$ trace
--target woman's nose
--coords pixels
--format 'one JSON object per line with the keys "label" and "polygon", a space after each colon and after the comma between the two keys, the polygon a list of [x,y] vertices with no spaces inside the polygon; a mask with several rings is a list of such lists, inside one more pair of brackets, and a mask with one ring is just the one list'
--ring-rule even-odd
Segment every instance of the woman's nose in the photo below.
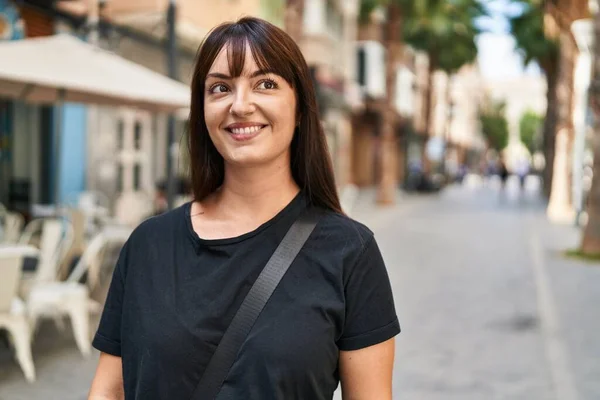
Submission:
{"label": "woman's nose", "polygon": [[231,106],[230,113],[241,116],[249,115],[255,111],[255,104],[253,103],[251,94],[246,90],[242,89],[237,91],[234,97],[233,102]]}

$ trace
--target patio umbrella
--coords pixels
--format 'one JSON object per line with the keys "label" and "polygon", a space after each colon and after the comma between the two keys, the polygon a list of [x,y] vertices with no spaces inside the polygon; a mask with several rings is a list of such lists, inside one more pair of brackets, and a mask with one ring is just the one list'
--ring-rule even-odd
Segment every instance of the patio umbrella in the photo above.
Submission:
{"label": "patio umbrella", "polygon": [[89,44],[67,34],[60,34],[53,36],[14,41],[0,42],[0,96],[14,98],[33,103],[54,103],[60,101],[134,107],[154,112],[173,112],[190,106],[190,90],[188,86],[114,54]]}

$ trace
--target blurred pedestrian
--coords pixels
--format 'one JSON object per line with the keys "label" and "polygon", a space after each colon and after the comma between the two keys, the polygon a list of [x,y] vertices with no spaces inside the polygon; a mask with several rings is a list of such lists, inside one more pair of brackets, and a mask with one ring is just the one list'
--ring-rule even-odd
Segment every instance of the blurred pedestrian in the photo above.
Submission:
{"label": "blurred pedestrian", "polygon": [[[162,399],[331,399],[340,379],[345,397],[390,399],[395,335],[399,332],[390,283],[380,252],[370,230],[342,214],[309,70],[299,48],[286,33],[266,21],[246,17],[237,22],[224,24],[210,32],[200,49],[193,77],[189,143],[193,202],[148,220],[135,230],[121,252],[94,344],[102,353],[89,398]],[[281,241],[287,244],[283,253],[276,253],[275,261],[294,260],[255,321],[239,326],[232,337],[227,330],[239,309],[243,316],[257,306],[239,307]],[[291,258],[286,233],[298,220],[308,227],[313,218],[319,222],[296,258]],[[222,380],[211,381],[215,371],[225,371]],[[213,364],[231,354],[231,363]],[[241,348],[228,347],[240,337]],[[207,389],[212,383],[218,394]]]}
{"label": "blurred pedestrian", "polygon": [[503,159],[500,159],[498,172],[501,182],[501,189],[503,192],[506,188],[506,184],[509,176],[509,172],[505,162]]}
{"label": "blurred pedestrian", "polygon": [[[157,181],[155,189],[153,216],[159,215],[167,211],[168,211],[168,183],[166,180]],[[186,178],[182,177],[175,178],[174,190],[174,196],[175,206],[180,205],[186,201],[180,199],[187,199],[190,194],[190,190],[189,183]]]}
{"label": "blurred pedestrian", "polygon": [[525,189],[525,185],[526,179],[529,174],[530,170],[530,165],[528,160],[524,158],[521,158],[517,164],[516,172],[519,178],[520,186],[520,187],[522,191]]}
{"label": "blurred pedestrian", "polygon": [[465,178],[469,173],[469,169],[467,165],[463,163],[461,163],[458,168],[457,177],[457,182],[460,184],[462,184]]}
{"label": "blurred pedestrian", "polygon": [[154,206],[153,216],[156,216],[168,211],[167,183],[164,181],[158,181],[155,187]]}

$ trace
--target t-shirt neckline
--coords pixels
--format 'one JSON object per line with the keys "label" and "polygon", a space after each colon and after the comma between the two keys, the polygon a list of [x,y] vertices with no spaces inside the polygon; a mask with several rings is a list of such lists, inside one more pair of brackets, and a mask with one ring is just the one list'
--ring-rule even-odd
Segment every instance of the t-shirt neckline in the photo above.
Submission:
{"label": "t-shirt neckline", "polygon": [[302,190],[286,205],[286,206],[270,219],[253,230],[238,236],[218,239],[205,239],[200,237],[193,228],[191,217],[191,211],[192,201],[186,203],[184,208],[185,212],[185,219],[188,232],[192,240],[196,246],[219,246],[237,243],[250,239],[295,210],[306,206],[306,199]]}

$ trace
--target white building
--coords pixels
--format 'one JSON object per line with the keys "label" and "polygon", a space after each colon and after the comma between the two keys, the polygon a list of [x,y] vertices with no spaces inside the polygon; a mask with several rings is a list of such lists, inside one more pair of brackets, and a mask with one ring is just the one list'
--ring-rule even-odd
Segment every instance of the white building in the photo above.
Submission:
{"label": "white building", "polygon": [[529,156],[527,151],[520,140],[520,134],[519,130],[520,120],[523,114],[528,111],[532,111],[540,115],[545,115],[547,104],[547,86],[544,76],[539,76],[528,75],[513,79],[507,80],[486,81],[485,88],[492,101],[502,101],[506,103],[506,117],[508,122],[510,139],[508,147],[505,152],[506,161],[509,169],[517,163],[523,157]]}

